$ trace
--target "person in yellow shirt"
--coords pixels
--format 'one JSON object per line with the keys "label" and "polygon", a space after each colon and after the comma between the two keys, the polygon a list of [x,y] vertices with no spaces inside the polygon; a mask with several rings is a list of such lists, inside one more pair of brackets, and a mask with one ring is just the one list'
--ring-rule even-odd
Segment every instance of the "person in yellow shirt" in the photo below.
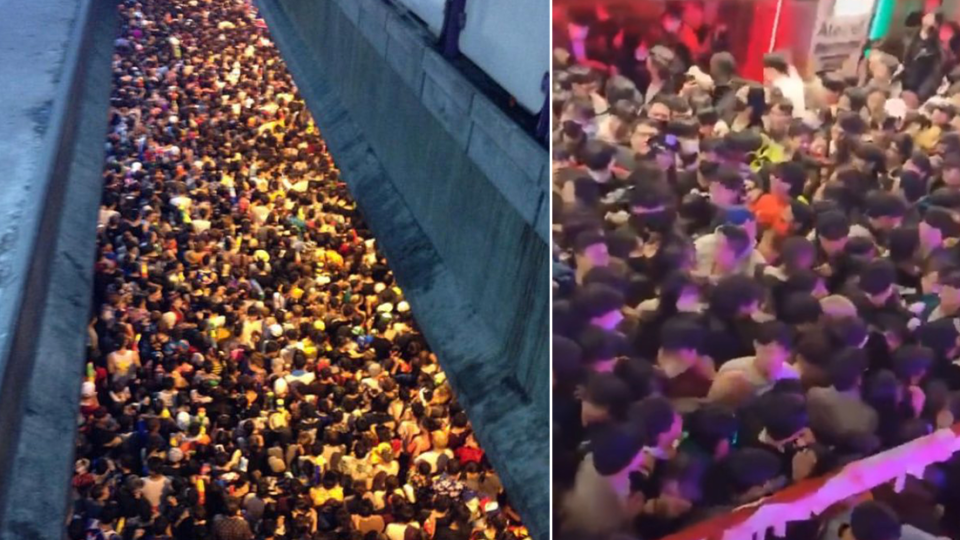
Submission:
{"label": "person in yellow shirt", "polygon": [[339,484],[336,474],[331,472],[326,472],[323,476],[321,483],[310,488],[309,493],[312,502],[315,507],[323,506],[327,501],[332,500],[340,502],[344,499],[343,489]]}

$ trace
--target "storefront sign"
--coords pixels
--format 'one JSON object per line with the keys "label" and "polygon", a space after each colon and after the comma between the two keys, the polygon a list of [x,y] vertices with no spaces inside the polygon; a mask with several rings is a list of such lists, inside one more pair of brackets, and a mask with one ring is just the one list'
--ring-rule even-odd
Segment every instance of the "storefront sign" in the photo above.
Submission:
{"label": "storefront sign", "polygon": [[812,41],[810,55],[815,71],[838,70],[850,59],[858,57],[868,36],[876,0],[821,0]]}

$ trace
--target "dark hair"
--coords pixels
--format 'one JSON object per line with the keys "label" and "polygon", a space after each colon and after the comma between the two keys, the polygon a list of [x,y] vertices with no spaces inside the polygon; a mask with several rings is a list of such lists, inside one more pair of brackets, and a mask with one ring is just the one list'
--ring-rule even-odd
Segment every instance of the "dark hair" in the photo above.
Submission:
{"label": "dark hair", "polygon": [[832,385],[839,391],[847,391],[855,388],[861,379],[868,365],[868,360],[866,354],[862,349],[852,348],[845,348],[833,357],[829,365],[829,373]]}
{"label": "dark hair", "polygon": [[631,406],[628,415],[633,428],[640,434],[645,446],[656,446],[657,440],[661,435],[669,430],[673,424],[676,413],[669,400],[661,396],[651,396]]}

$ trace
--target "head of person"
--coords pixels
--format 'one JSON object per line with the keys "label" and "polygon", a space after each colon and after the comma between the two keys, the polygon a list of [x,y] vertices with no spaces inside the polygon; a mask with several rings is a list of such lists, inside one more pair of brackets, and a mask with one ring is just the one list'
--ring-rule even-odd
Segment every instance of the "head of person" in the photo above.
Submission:
{"label": "head of person", "polygon": [[[944,18],[943,14],[937,11],[929,11],[924,14],[921,20],[921,30],[933,32],[938,31],[943,22]],[[935,33],[933,35],[934,39],[939,39],[939,33]]]}
{"label": "head of person", "polygon": [[906,385],[917,385],[924,378],[934,362],[934,354],[932,350],[926,347],[915,345],[904,345],[893,353],[893,370],[899,380]]}
{"label": "head of person", "polygon": [[932,207],[927,209],[918,227],[920,241],[928,248],[933,248],[940,247],[946,238],[952,238],[958,236],[960,225],[954,217],[952,212],[947,209],[939,207]]}
{"label": "head of person", "polygon": [[906,203],[901,197],[895,194],[878,190],[874,190],[869,193],[866,198],[865,207],[866,214],[872,226],[885,231],[889,231],[901,225],[907,210]]}
{"label": "head of person", "polygon": [[841,392],[858,391],[864,374],[868,366],[868,358],[866,352],[860,348],[847,347],[836,353],[830,361],[828,370],[831,383],[834,388]]}
{"label": "head of person", "polygon": [[589,326],[581,335],[578,341],[582,351],[582,359],[585,366],[595,372],[611,372],[614,368],[616,360],[625,347],[622,336],[618,333],[603,329],[596,326]]}
{"label": "head of person", "polygon": [[667,321],[662,328],[660,334],[660,346],[659,355],[677,360],[686,365],[691,366],[698,361],[704,338],[704,328],[696,322],[686,317],[676,317]]}
{"label": "head of person", "polygon": [[773,443],[779,445],[795,439],[802,435],[808,428],[809,421],[807,411],[806,401],[802,393],[782,392],[769,392],[762,396],[762,424],[767,437]]}
{"label": "head of person", "polygon": [[744,228],[734,225],[723,225],[717,229],[716,234],[717,242],[714,263],[722,273],[730,273],[737,269],[742,262],[752,253],[753,249],[749,235]]}
{"label": "head of person", "polygon": [[722,207],[740,204],[745,188],[745,183],[743,178],[739,171],[730,166],[721,165],[710,178],[709,196],[712,203]]}
{"label": "head of person", "polygon": [[631,197],[630,206],[632,216],[631,220],[639,233],[646,234],[664,234],[670,231],[674,225],[676,218],[675,201],[669,187],[664,183],[655,181],[638,184]]}
{"label": "head of person", "polygon": [[674,408],[668,399],[662,396],[650,396],[632,405],[629,411],[629,420],[631,424],[640,434],[645,446],[666,450],[675,447],[683,432],[683,418]]}
{"label": "head of person", "polygon": [[645,459],[643,434],[626,424],[615,424],[602,429],[596,436],[591,447],[592,451],[593,463],[597,473],[611,481],[616,481],[636,470],[640,469]]}
{"label": "head of person", "polygon": [[875,115],[883,112],[885,104],[889,98],[889,91],[885,88],[876,84],[867,89],[867,107],[871,114]]}
{"label": "head of person", "polygon": [[575,251],[581,264],[586,264],[589,268],[606,267],[610,264],[610,256],[605,236],[598,230],[589,230],[581,232],[577,237],[575,244]]}
{"label": "head of person", "polygon": [[860,274],[859,279],[859,285],[861,289],[870,303],[877,306],[885,304],[890,298],[893,293],[896,279],[896,269],[891,261],[884,259],[877,259],[867,264]]}
{"label": "head of person", "polygon": [[770,192],[782,198],[795,198],[802,195],[804,186],[806,182],[806,173],[802,165],[796,162],[788,161],[776,165],[771,176],[770,187]]}
{"label": "head of person", "polygon": [[571,67],[568,71],[568,78],[574,99],[589,99],[599,88],[599,76],[594,70],[586,66],[579,65]]}
{"label": "head of person", "polygon": [[769,380],[774,380],[778,379],[785,363],[790,359],[792,336],[789,328],[785,323],[778,321],[770,321],[760,325],[754,339],[755,354],[754,366],[760,374]]}
{"label": "head of person", "polygon": [[657,138],[661,132],[659,121],[651,118],[641,119],[636,122],[633,127],[630,138],[630,147],[633,152],[644,157],[651,152],[651,142]]}
{"label": "head of person", "polygon": [[710,59],[709,66],[709,75],[715,86],[728,86],[737,73],[737,65],[735,57],[727,51],[721,51],[713,54]]}
{"label": "head of person", "polygon": [[738,417],[731,411],[720,405],[709,404],[697,409],[686,417],[684,423],[687,433],[687,441],[715,459],[721,459],[727,456],[732,449],[739,427]]}
{"label": "head of person", "polygon": [[794,105],[787,97],[781,97],[774,100],[768,107],[768,121],[767,132],[776,134],[778,139],[782,138],[787,133],[794,115]]}
{"label": "head of person", "polygon": [[680,29],[683,24],[683,20],[682,11],[674,9],[666,9],[662,15],[660,20],[662,29],[668,34],[676,34]]}
{"label": "head of person", "polygon": [[587,372],[583,365],[583,351],[577,342],[565,336],[554,334],[552,337],[551,372],[553,379],[553,388],[557,395],[572,395],[577,386],[581,384]]}
{"label": "head of person", "polygon": [[942,168],[942,180],[945,185],[952,188],[960,188],[960,157],[949,155],[944,158]]}
{"label": "head of person", "polygon": [[668,103],[662,99],[654,99],[647,107],[647,117],[651,120],[657,123],[662,127],[665,127],[672,117],[672,111]]}
{"label": "head of person", "polygon": [[584,314],[589,323],[604,329],[611,330],[617,327],[623,319],[624,298],[622,293],[604,284],[595,283],[581,288],[573,302],[580,312]]}
{"label": "head of person", "polygon": [[876,501],[867,501],[859,504],[854,508],[850,516],[849,525],[842,525],[838,531],[840,540],[900,540],[902,532],[900,520],[896,513],[884,503]]}
{"label": "head of person", "polygon": [[590,140],[586,144],[581,152],[580,160],[592,174],[596,180],[603,181],[607,180],[615,163],[615,148],[604,142],[597,140]]}
{"label": "head of person", "polygon": [[722,318],[735,319],[749,318],[759,310],[764,291],[763,287],[756,282],[751,276],[735,274],[720,279],[710,293],[709,300],[710,311]]}
{"label": "head of person", "polygon": [[933,173],[933,166],[929,156],[924,152],[920,150],[915,150],[904,165],[904,171],[910,170],[919,175],[922,180],[927,181]]}
{"label": "head of person", "polygon": [[784,56],[778,53],[769,53],[764,55],[763,60],[763,75],[765,84],[771,84],[780,79],[789,75],[789,64]]}
{"label": "head of person", "polygon": [[842,253],[848,240],[850,231],[850,224],[849,220],[845,214],[838,210],[829,210],[819,215],[816,220],[816,232],[818,241],[820,245],[828,255],[838,253]]}
{"label": "head of person", "polygon": [[956,115],[956,111],[952,104],[948,103],[938,103],[933,109],[931,120],[935,126],[946,127],[950,125]]}
{"label": "head of person", "polygon": [[625,382],[612,373],[593,373],[588,377],[582,398],[581,421],[584,426],[594,424],[619,421],[623,419],[630,401],[631,394],[630,389]]}
{"label": "head of person", "polygon": [[722,493],[719,498],[735,505],[746,504],[759,499],[778,489],[782,484],[781,466],[778,457],[771,453],[757,448],[741,448],[734,451],[721,463],[724,474],[724,482],[718,482],[717,490]]}

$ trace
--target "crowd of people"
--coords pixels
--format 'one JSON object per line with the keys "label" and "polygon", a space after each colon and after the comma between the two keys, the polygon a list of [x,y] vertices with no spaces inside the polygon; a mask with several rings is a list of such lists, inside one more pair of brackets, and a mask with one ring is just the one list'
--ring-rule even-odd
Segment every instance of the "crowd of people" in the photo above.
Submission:
{"label": "crowd of people", "polygon": [[[553,488],[555,536],[572,539],[656,539],[873,454],[956,424],[960,416],[960,83],[942,14],[926,13],[906,36],[876,42],[857,68],[802,77],[784,52],[765,55],[763,83],[741,78],[735,57],[723,51],[684,61],[674,38],[650,44],[649,53],[615,56],[627,62],[607,61],[581,48],[555,51],[553,161]],[[960,463],[955,458],[908,479],[902,493],[886,485],[835,505],[822,516],[789,524],[787,539],[899,540],[960,537]],[[663,35],[676,31],[676,17],[667,13]]]}
{"label": "crowd of people", "polygon": [[65,529],[70,540],[307,540],[518,540],[527,536],[436,359],[418,329],[410,308],[347,189],[268,32],[247,2],[234,0],[126,0],[119,5],[121,27],[113,59],[113,82],[96,256],[94,302],[72,481],[72,513]]}

